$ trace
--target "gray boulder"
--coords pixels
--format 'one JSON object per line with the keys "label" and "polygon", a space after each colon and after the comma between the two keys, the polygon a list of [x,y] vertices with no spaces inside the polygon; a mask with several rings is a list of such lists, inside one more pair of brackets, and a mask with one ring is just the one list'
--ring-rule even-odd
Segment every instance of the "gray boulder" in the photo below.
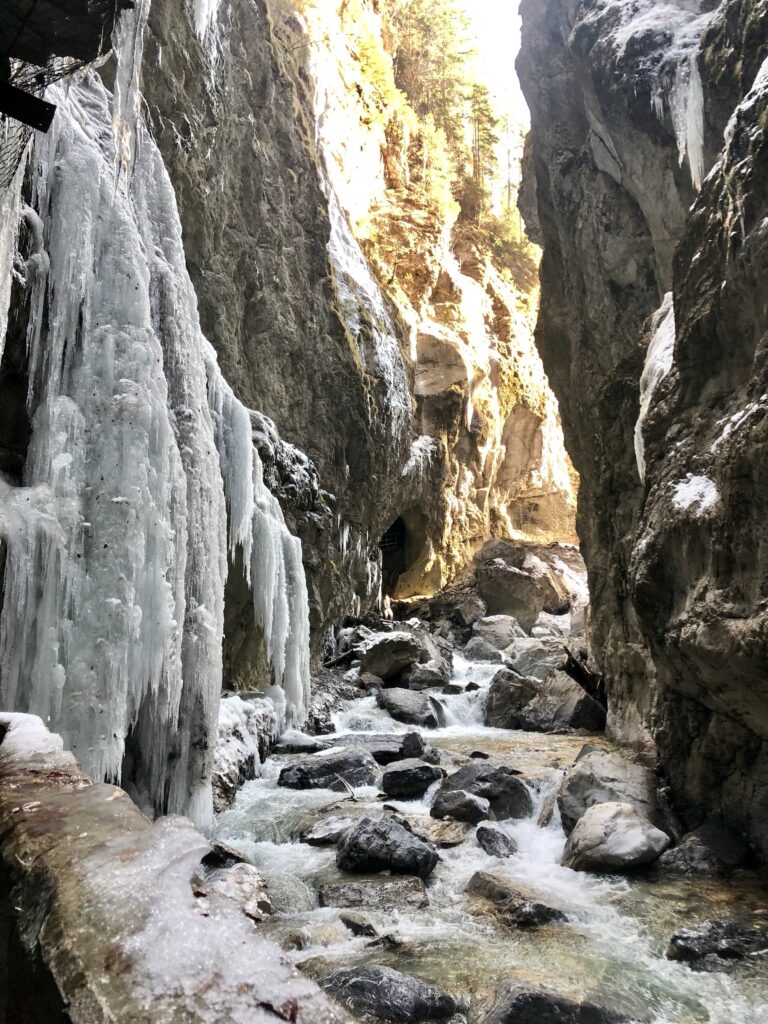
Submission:
{"label": "gray boulder", "polygon": [[359,648],[361,673],[369,673],[378,677],[385,681],[395,678],[405,669],[421,660],[423,648],[417,637],[403,631],[397,631],[389,633],[374,634],[363,641]]}
{"label": "gray boulder", "polygon": [[344,834],[337,845],[336,856],[337,866],[343,870],[363,874],[389,870],[398,874],[414,875],[424,879],[430,876],[440,857],[432,846],[425,843],[416,837],[401,824],[389,816],[370,816],[366,815]]}
{"label": "gray boulder", "polygon": [[486,616],[487,608],[483,600],[477,594],[467,594],[460,602],[456,604],[453,611],[453,615],[457,622],[466,627],[472,626],[477,621]]}
{"label": "gray boulder", "polygon": [[656,782],[653,772],[618,752],[597,749],[581,755],[567,773],[560,787],[557,800],[564,830],[568,834],[588,808],[600,803],[613,802],[630,804],[641,814],[655,822],[657,817]]}
{"label": "gray boulder", "polygon": [[684,929],[676,933],[672,937],[666,953],[668,959],[686,962],[699,969],[721,969],[730,962],[746,958],[768,954],[768,930],[748,928],[733,922],[709,921],[692,928]]}
{"label": "gray boulder", "polygon": [[465,658],[469,661],[474,662],[493,662],[500,663],[504,660],[501,652],[486,640],[479,636],[475,636],[470,639],[465,648],[463,653]]}
{"label": "gray boulder", "polygon": [[402,722],[428,728],[435,728],[445,724],[445,716],[441,705],[433,698],[427,694],[396,687],[379,691],[377,695],[377,704],[394,718]]}
{"label": "gray boulder", "polygon": [[506,564],[501,558],[478,566],[476,571],[477,589],[490,615],[500,614],[509,615],[515,618],[526,633],[530,632],[545,604],[545,595],[536,579],[531,574]]}
{"label": "gray boulder", "polygon": [[412,665],[401,677],[402,684],[409,689],[417,691],[426,689],[443,687],[449,678],[450,673],[445,662],[439,663],[435,661],[430,661],[423,664]]}
{"label": "gray boulder", "polygon": [[517,843],[499,828],[488,824],[479,824],[475,834],[478,845],[490,856],[502,858],[507,858],[517,853]]}
{"label": "gray boulder", "polygon": [[355,818],[343,816],[329,816],[317,822],[301,834],[300,841],[312,846],[329,846],[336,845],[346,830],[354,824]]}
{"label": "gray boulder", "polygon": [[449,792],[439,792],[436,797],[430,809],[430,816],[437,819],[450,817],[457,821],[475,824],[488,818],[491,813],[489,801],[462,790],[454,790]]}
{"label": "gray boulder", "polygon": [[492,615],[479,620],[473,624],[472,629],[474,635],[481,638],[498,650],[503,650],[509,647],[515,640],[526,637],[525,632],[514,617],[507,615]]}
{"label": "gray boulder", "polygon": [[533,987],[513,981],[503,983],[496,991],[493,1005],[481,1024],[630,1024],[630,1018],[622,1014],[588,1002],[575,1002],[543,989]]}
{"label": "gray boulder", "polygon": [[491,902],[497,915],[508,925],[518,928],[533,928],[549,923],[567,921],[566,915],[560,911],[540,902],[531,896],[518,890],[502,877],[486,872],[476,872],[471,878],[465,890],[468,894],[478,896]]}
{"label": "gray boulder", "polygon": [[329,748],[334,744],[329,740],[322,740],[315,736],[311,736],[298,732],[289,732],[280,737],[271,752],[276,755],[299,754],[310,755]]}
{"label": "gray boulder", "polygon": [[340,915],[340,919],[342,923],[354,935],[358,937],[366,937],[373,938],[377,937],[378,933],[376,929],[367,916],[357,911],[351,909],[343,911]]}
{"label": "gray boulder", "polygon": [[544,679],[554,671],[561,669],[566,662],[562,638],[543,637],[539,638],[527,637],[528,638],[514,640],[511,646],[503,651],[506,664],[520,676]]}
{"label": "gray boulder", "polygon": [[319,890],[319,902],[322,907],[355,908],[384,911],[404,909],[420,909],[430,904],[427,893],[421,878],[404,876],[394,880],[384,879],[365,880],[323,885]]}
{"label": "gray boulder", "polygon": [[496,766],[483,762],[474,762],[460,768],[442,782],[440,794],[461,790],[489,801],[490,810],[497,819],[515,818],[519,819],[529,817],[533,811],[533,804],[530,792],[515,770],[506,766]]}
{"label": "gray boulder", "polygon": [[521,678],[509,670],[501,670],[492,680],[485,708],[485,721],[487,725],[503,728],[542,732],[563,732],[574,728],[599,733],[605,729],[606,710],[563,672],[555,672],[543,680]]}
{"label": "gray boulder", "polygon": [[692,876],[714,877],[727,874],[728,869],[711,848],[695,833],[689,833],[683,837],[675,847],[667,850],[656,862],[656,866],[659,870],[669,874]]}
{"label": "gray boulder", "polygon": [[562,860],[563,865],[579,871],[607,872],[624,871],[647,865],[656,860],[670,844],[669,836],[657,828],[630,803],[600,803],[589,808],[576,824],[567,841]]}
{"label": "gray boulder", "polygon": [[320,983],[324,990],[345,1006],[355,1012],[397,1024],[420,1024],[428,1022],[448,1021],[468,1005],[434,987],[388,967],[373,965],[364,965],[338,970],[325,977]]}
{"label": "gray boulder", "polygon": [[384,734],[362,733],[344,734],[334,738],[336,746],[353,747],[360,747],[367,751],[379,765],[384,766],[394,761],[410,758],[419,758],[425,753],[425,744],[421,735],[416,731],[403,734]]}
{"label": "gray boulder", "polygon": [[308,758],[289,765],[282,769],[278,778],[278,786],[295,789],[313,789],[320,788],[341,791],[346,789],[345,783],[353,787],[377,784],[380,774],[378,764],[367,751],[343,750],[326,755]]}
{"label": "gray boulder", "polygon": [[382,779],[382,790],[389,797],[409,799],[422,796],[431,785],[443,777],[444,773],[440,767],[412,758],[393,762],[384,771]]}

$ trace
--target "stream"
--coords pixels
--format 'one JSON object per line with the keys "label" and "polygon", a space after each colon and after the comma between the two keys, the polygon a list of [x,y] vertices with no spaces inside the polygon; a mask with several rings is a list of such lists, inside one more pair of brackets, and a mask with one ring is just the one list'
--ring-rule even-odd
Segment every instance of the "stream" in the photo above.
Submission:
{"label": "stream", "polygon": [[[336,868],[334,847],[314,847],[298,840],[302,832],[321,818],[334,814],[355,816],[388,807],[413,820],[429,820],[429,806],[438,782],[420,800],[386,800],[375,787],[357,787],[352,798],[330,790],[277,788],[280,769],[305,755],[271,756],[263,766],[262,777],[245,784],[232,807],[218,818],[217,837],[240,850],[285,897],[281,911],[261,926],[305,972],[318,979],[335,968],[371,963],[389,966],[470,1000],[469,1021],[482,1020],[498,982],[508,979],[544,986],[568,998],[591,1001],[655,1024],[765,1024],[768,1019],[768,968],[763,957],[732,972],[703,973],[663,957],[673,932],[710,919],[768,925],[768,887],[757,875],[741,871],[726,880],[664,876],[659,872],[624,876],[581,873],[559,865],[566,840],[556,810],[546,828],[537,824],[543,806],[585,743],[611,747],[602,736],[545,734],[484,727],[482,707],[497,664],[472,663],[455,654],[453,680],[480,684],[475,692],[438,696],[446,712],[446,727],[418,730],[395,721],[369,697],[350,701],[334,716],[337,733],[422,733],[427,743],[440,751],[442,767],[449,772],[469,762],[473,752],[487,755],[488,763],[519,768],[532,793],[534,809],[530,819],[501,822],[502,829],[517,842],[518,853],[504,860],[487,855],[476,842],[472,826],[461,844],[439,850],[441,860],[427,884],[429,907],[364,911],[386,941],[354,936],[341,921],[339,908],[318,906],[317,891],[326,884],[359,879]],[[475,871],[491,871],[567,915],[568,921],[526,930],[509,928],[490,912],[488,903],[463,891]]]}

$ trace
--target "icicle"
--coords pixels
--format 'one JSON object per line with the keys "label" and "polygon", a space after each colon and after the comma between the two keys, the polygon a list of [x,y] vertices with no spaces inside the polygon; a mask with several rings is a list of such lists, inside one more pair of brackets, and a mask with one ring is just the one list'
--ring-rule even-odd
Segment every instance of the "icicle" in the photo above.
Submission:
{"label": "icicle", "polygon": [[112,121],[115,147],[116,182],[129,179],[136,155],[137,129],[141,103],[140,78],[143,50],[144,32],[152,0],[137,0],[134,8],[122,12],[114,29],[113,46],[117,59],[117,69],[115,80]]}
{"label": "icicle", "polygon": [[634,431],[634,443],[638,472],[642,482],[645,478],[645,455],[642,429],[657,388],[672,366],[674,357],[675,331],[675,315],[673,293],[669,292],[665,295],[663,303],[652,319],[651,326],[651,333],[640,383],[640,410]]}

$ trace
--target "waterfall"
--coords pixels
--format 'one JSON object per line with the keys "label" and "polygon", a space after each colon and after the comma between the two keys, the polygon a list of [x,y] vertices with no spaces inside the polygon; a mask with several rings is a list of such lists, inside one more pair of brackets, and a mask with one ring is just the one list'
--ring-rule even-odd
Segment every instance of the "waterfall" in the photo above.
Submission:
{"label": "waterfall", "polygon": [[[131,123],[131,110],[138,110],[139,42],[148,4],[140,4],[115,39],[123,64],[117,78],[129,91],[114,101],[95,73],[56,91],[57,114],[48,136],[38,136],[31,156],[32,204],[23,208],[33,248],[24,268],[28,294],[29,412],[32,434],[21,488],[0,480],[0,534],[7,550],[0,630],[0,706],[37,713],[58,733],[94,778],[119,780],[128,754],[136,794],[147,808],[186,813],[202,824],[212,817],[210,770],[222,677],[222,650],[227,552],[239,547],[276,682],[285,688],[291,721],[303,721],[309,689],[309,616],[300,542],[288,532],[279,504],[263,483],[261,462],[252,442],[250,416],[221,375],[213,349],[201,332],[194,289],[187,273],[175,196],[159,150],[143,124]],[[13,231],[3,230],[0,239],[14,245]],[[0,252],[0,266],[10,266],[9,254]]]}

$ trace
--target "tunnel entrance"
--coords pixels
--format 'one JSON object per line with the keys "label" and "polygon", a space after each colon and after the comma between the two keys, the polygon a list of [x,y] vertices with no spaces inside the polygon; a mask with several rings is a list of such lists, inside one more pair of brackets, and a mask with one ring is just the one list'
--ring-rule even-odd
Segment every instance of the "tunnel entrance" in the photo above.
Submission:
{"label": "tunnel entrance", "polygon": [[379,545],[382,555],[382,596],[390,596],[394,594],[400,575],[407,569],[407,557],[406,553],[407,531],[406,524],[402,517],[398,517],[382,536]]}

